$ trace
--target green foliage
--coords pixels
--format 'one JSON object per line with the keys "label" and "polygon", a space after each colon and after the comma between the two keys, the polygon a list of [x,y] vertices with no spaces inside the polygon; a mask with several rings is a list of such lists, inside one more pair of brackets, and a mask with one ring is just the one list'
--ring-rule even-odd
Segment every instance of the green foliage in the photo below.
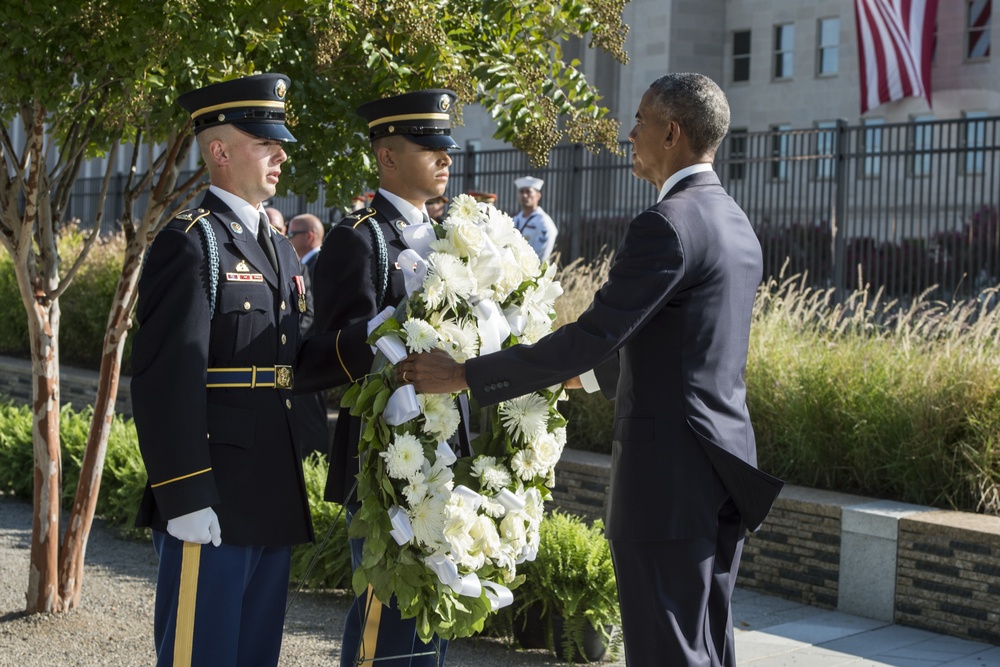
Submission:
{"label": "green foliage", "polygon": [[607,399],[601,392],[588,393],[582,390],[567,391],[568,399],[557,406],[567,421],[567,445],[578,450],[610,454],[614,423],[615,402]]}
{"label": "green foliage", "polygon": [[27,408],[15,405],[12,401],[6,400],[0,404],[0,491],[17,496],[30,498],[32,494],[33,482],[32,415]]}
{"label": "green foliage", "polygon": [[907,307],[870,300],[866,292],[857,292],[842,304],[833,303],[831,290],[811,290],[791,280],[763,286],[757,298],[747,372],[748,402],[757,438],[761,467],[793,483],[959,510],[1000,513],[1000,382],[997,344],[1000,339],[1000,311],[987,307],[996,295],[987,293],[980,303],[955,306],[919,299]]}
{"label": "green foliage", "polygon": [[[326,457],[315,453],[304,461],[304,473],[317,543],[294,546],[292,551],[291,582],[296,585],[301,582],[306,587],[314,589],[346,588],[351,582],[350,550],[347,536],[346,519],[341,505],[323,500],[323,495],[328,469]],[[306,576],[311,564],[312,568]]]}
{"label": "green foliage", "polygon": [[577,516],[556,510],[547,514],[541,525],[539,549],[536,558],[521,565],[526,582],[516,592],[516,611],[525,612],[530,606],[540,606],[550,649],[555,650],[553,643],[553,616],[558,615],[564,620],[562,636],[562,656],[583,655],[583,635],[586,624],[594,627],[615,649],[611,628],[620,624],[620,616],[615,575],[609,545],[604,536],[604,524],[599,519],[589,526]]}

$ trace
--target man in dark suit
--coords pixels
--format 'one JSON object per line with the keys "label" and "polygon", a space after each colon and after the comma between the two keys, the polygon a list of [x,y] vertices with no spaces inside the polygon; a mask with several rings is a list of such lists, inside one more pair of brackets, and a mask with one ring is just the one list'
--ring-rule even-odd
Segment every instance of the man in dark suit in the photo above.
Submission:
{"label": "man in dark suit", "polygon": [[[379,176],[379,188],[369,206],[354,211],[329,232],[317,261],[315,276],[316,332],[336,335],[338,343],[336,362],[352,382],[362,379],[370,370],[375,356],[366,341],[372,319],[387,307],[395,308],[406,295],[403,276],[396,259],[406,247],[403,232],[408,226],[428,221],[425,202],[444,193],[452,161],[448,151],[459,148],[450,135],[450,110],[456,97],[450,90],[434,89],[408,93],[370,102],[356,110],[366,120]],[[416,634],[416,619],[402,619],[393,601],[378,601],[368,592],[355,599],[346,618],[340,665],[345,667],[372,662],[379,667],[426,667],[443,665],[447,642],[437,639],[426,645]],[[349,519],[359,502],[353,491],[358,470],[357,447],[364,424],[342,407],[335,426],[325,498],[346,505]],[[296,391],[311,389],[310,369],[306,368],[296,378]],[[363,540],[352,539],[352,561],[355,566],[360,562]]]}
{"label": "man in dark suit", "polygon": [[[292,394],[293,368],[302,361],[320,366],[299,351],[298,315],[306,309],[300,263],[290,243],[271,228],[261,203],[274,195],[285,157],[284,144],[295,140],[284,124],[284,103],[290,80],[282,74],[262,74],[211,85],[182,95],[178,102],[188,111],[212,184],[198,207],[178,214],[153,240],[139,282],[131,389],[136,430],[148,480],[135,524],[151,527],[159,560],[154,617],[154,636],[158,665],[277,665],[280,651],[292,545],[314,539],[300,456],[295,443]],[[343,381],[338,367],[328,365],[315,381],[326,387]],[[332,354],[319,338],[310,348],[327,361]]]}
{"label": "man in dark suit", "polygon": [[[306,283],[307,301],[307,311],[300,319],[300,337],[305,338],[314,333],[314,294],[315,268],[325,232],[323,224],[317,216],[307,213],[294,216],[288,222],[287,237],[298,256],[304,270],[303,275]],[[326,399],[325,392],[320,391],[296,396],[298,411],[296,422],[299,432],[299,445],[303,459],[315,452],[327,454],[330,440]]]}
{"label": "man in dark suit", "polygon": [[745,214],[725,192],[711,166],[717,148],[728,131],[729,108],[722,90],[705,75],[675,73],[656,80],[642,97],[629,138],[633,145],[633,173],[659,189],[658,202],[635,218],[627,228],[608,278],[583,316],[530,346],[520,346],[458,364],[443,353],[411,356],[399,364],[396,375],[422,392],[454,392],[469,386],[480,404],[495,403],[569,379],[575,387],[594,369],[599,388],[617,398],[607,529],[617,576],[626,656],[629,666],[735,666],[731,612],[731,598],[746,530],[760,526],[782,484],[756,468],[755,441],[745,401],[744,375],[753,302],[762,273],[761,249]]}

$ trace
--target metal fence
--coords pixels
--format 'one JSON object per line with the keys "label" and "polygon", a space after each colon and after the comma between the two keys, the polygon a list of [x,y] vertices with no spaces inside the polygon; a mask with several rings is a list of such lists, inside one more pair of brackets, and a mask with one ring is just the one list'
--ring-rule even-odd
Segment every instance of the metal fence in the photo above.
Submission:
{"label": "metal fence", "polygon": [[[946,300],[966,298],[1000,282],[1000,116],[950,120],[850,126],[843,122],[820,128],[761,132],[730,132],[714,164],[726,189],[745,210],[760,239],[764,253],[766,277],[807,273],[811,285],[851,290],[864,284],[895,297],[913,296],[934,287],[932,296]],[[534,168],[524,154],[516,150],[468,151],[455,154],[448,195],[474,190],[496,192],[498,207],[513,214],[518,208],[514,179],[528,174],[545,179],[541,204],[560,228],[556,247],[565,262],[579,257],[589,259],[616,248],[629,220],[656,200],[655,187],[632,176],[628,142],[620,144],[621,155],[588,152],[577,144],[553,148],[546,167]],[[325,206],[322,190],[318,201],[310,203],[292,194],[273,201],[287,216],[308,211],[331,223],[341,217],[343,209]],[[85,221],[95,205],[96,179],[81,179],[75,190],[69,213]],[[107,221],[120,216],[120,199],[111,188]]]}

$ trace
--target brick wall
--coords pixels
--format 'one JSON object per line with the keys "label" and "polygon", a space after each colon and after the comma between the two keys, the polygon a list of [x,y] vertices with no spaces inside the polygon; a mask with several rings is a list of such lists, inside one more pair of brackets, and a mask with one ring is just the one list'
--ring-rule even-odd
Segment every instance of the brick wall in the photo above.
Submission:
{"label": "brick wall", "polygon": [[896,586],[896,621],[902,624],[1000,645],[1000,517],[995,517],[947,511],[936,511],[902,519],[899,526],[898,563]]}

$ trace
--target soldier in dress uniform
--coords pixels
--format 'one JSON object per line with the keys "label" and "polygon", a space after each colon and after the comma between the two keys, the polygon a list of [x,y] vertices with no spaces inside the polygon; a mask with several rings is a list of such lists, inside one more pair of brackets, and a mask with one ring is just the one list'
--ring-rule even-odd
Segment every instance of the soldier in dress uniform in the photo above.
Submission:
{"label": "soldier in dress uniform", "polygon": [[483,191],[469,190],[466,194],[474,198],[479,203],[483,203],[493,205],[495,205],[497,201],[497,194]]}
{"label": "soldier in dress uniform", "polygon": [[[444,193],[452,161],[448,151],[459,148],[450,135],[450,111],[456,97],[450,90],[434,89],[403,94],[367,103],[356,111],[367,123],[381,183],[370,205],[349,215],[330,231],[319,254],[315,274],[316,332],[334,333],[338,338],[338,362],[353,382],[370,372],[374,356],[366,341],[372,319],[387,307],[396,307],[406,295],[403,276],[396,259],[406,247],[401,232],[409,225],[428,221],[425,202]],[[437,639],[426,645],[416,635],[416,619],[401,619],[393,601],[379,601],[366,593],[355,599],[346,620],[341,667],[363,664],[381,667],[418,667],[442,665],[447,642]],[[359,506],[353,490],[358,470],[357,447],[363,424],[342,407],[335,427],[325,499],[346,505],[349,514]],[[310,369],[304,367],[297,390],[311,388]],[[363,540],[352,540],[352,559],[355,565],[359,562]],[[468,406],[466,401],[459,406],[467,418]],[[459,435],[468,438],[465,429]]]}
{"label": "soldier in dress uniform", "polygon": [[198,207],[178,214],[153,240],[140,278],[131,388],[135,422],[148,480],[136,524],[151,527],[159,560],[153,629],[159,665],[276,665],[279,656],[289,576],[291,546],[314,539],[299,452],[294,441],[293,370],[303,360],[319,368],[320,383],[329,387],[346,380],[319,338],[310,349],[321,357],[309,357],[300,351],[298,328],[306,294],[298,258],[290,243],[269,226],[261,203],[274,195],[285,157],[284,143],[296,141],[284,123],[289,78],[280,74],[261,74],[208,86],[182,95],[178,101],[190,114],[198,144],[212,183]]}

